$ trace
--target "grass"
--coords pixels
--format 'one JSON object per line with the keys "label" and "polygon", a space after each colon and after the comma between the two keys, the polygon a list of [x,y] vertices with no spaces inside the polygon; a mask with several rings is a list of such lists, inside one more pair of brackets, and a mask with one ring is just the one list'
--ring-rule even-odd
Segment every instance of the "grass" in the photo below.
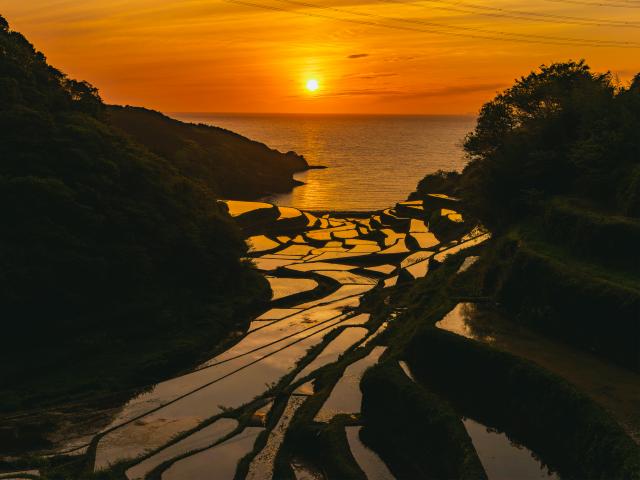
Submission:
{"label": "grass", "polygon": [[484,295],[492,296],[506,308],[512,318],[525,323],[544,333],[605,357],[634,370],[640,370],[640,338],[638,334],[640,327],[640,283],[637,277],[608,267],[591,259],[582,258],[556,244],[534,238],[530,228],[520,228],[512,230],[494,243],[479,264],[482,291]]}
{"label": "grass", "polygon": [[458,415],[445,401],[430,393],[407,377],[395,361],[390,360],[367,371],[362,383],[364,396],[362,415],[366,425],[363,434],[364,439],[378,451],[398,478],[438,478],[483,479],[487,478],[484,470]]}
{"label": "grass", "polygon": [[[413,412],[426,408],[430,404],[450,405],[458,413],[472,414],[501,429],[530,448],[568,477],[603,478],[637,478],[640,474],[640,449],[612,418],[584,394],[561,378],[532,363],[434,328],[434,324],[455,306],[458,297],[487,299],[483,290],[487,264],[493,261],[492,253],[496,247],[489,244],[482,260],[460,275],[454,275],[464,255],[453,256],[423,279],[412,284],[381,292],[368,302],[382,311],[390,304],[406,309],[388,330],[389,358],[406,358],[428,388],[430,397],[414,401]],[[363,416],[374,443],[381,455],[391,466],[400,464],[398,454],[388,450],[408,436],[413,425],[405,419],[404,426],[394,431],[389,419],[396,419],[398,412],[412,411],[407,405],[410,394],[402,389],[409,387],[399,368],[384,365],[366,374],[362,387],[365,393]],[[375,409],[365,406],[377,404],[379,395],[390,395],[394,388],[399,392]],[[369,427],[376,423],[389,426],[383,433]],[[419,423],[425,414],[413,416],[413,423]],[[471,406],[465,405],[461,398],[470,400]],[[463,255],[478,253],[472,250]]]}
{"label": "grass", "polygon": [[[613,263],[600,260],[598,256],[579,254],[576,250],[565,244],[545,238],[536,227],[527,223],[513,228],[503,237],[503,241],[511,241],[515,242],[535,255],[541,256],[551,263],[554,263],[571,275],[594,278],[624,288],[634,290],[640,293],[640,277],[637,263],[637,253],[634,248],[633,253],[636,257],[628,256],[624,267],[617,262]],[[609,249],[615,249],[617,245],[613,244]]]}
{"label": "grass", "polygon": [[640,478],[640,449],[611,417],[584,394],[561,378],[528,361],[445,331],[431,328],[416,336],[407,349],[407,358],[414,374],[424,383],[434,388],[442,396],[450,401],[461,414],[478,419],[483,423],[506,432],[512,438],[531,449],[563,476],[583,478]]}

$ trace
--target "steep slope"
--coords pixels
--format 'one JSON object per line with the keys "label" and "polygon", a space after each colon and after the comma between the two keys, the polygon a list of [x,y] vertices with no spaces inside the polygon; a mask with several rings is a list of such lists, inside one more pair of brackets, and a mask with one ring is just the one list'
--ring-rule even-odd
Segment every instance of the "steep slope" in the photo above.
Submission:
{"label": "steep slope", "polygon": [[[3,233],[0,237],[0,321],[4,340],[0,360],[0,410],[19,408],[71,394],[124,390],[132,386],[152,382],[171,368],[180,368],[212,348],[243,318],[242,313],[267,294],[266,282],[239,259],[247,250],[235,226],[217,203],[209,181],[195,181],[198,170],[186,175],[184,164],[177,165],[132,140],[110,124],[105,106],[92,85],[70,79],[46,63],[46,58],[0,16],[0,215]],[[235,155],[235,143],[223,145],[228,159]]]}

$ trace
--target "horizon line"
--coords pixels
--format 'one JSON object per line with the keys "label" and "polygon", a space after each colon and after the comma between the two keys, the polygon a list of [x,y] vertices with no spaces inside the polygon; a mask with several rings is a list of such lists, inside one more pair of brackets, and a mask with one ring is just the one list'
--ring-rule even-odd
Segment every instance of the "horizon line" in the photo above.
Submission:
{"label": "horizon line", "polygon": [[294,116],[292,115],[305,116],[381,116],[428,117],[477,117],[478,113],[454,113],[450,114],[430,113],[375,113],[342,112],[338,113],[326,112],[228,112],[206,111],[163,111],[167,114],[214,115],[235,115],[239,116],[243,115],[250,116]]}

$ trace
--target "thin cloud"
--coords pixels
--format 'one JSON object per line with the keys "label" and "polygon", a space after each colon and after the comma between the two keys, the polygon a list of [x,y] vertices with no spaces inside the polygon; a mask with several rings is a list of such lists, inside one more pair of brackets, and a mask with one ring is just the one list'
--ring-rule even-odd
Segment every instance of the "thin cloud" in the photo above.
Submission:
{"label": "thin cloud", "polygon": [[[324,93],[319,93],[315,94],[315,97],[329,98],[334,97],[345,97],[368,96],[392,96],[403,95],[406,93],[402,91],[379,89],[356,89],[352,90],[345,90],[336,92]],[[308,98],[308,95],[291,95],[290,98]]]}
{"label": "thin cloud", "polygon": [[454,96],[487,91],[495,91],[507,87],[508,85],[504,83],[479,83],[475,84],[470,84],[453,86],[430,90],[415,92],[407,92],[402,96],[406,98],[425,98],[443,96]]}
{"label": "thin cloud", "polygon": [[[501,83],[479,83],[475,84],[471,84],[432,89],[428,90],[411,92],[412,91],[377,89],[356,89],[327,93],[321,93],[316,96],[326,98],[335,97],[341,97],[376,96],[382,99],[411,99],[456,96],[479,92],[494,91],[507,87],[507,84]],[[294,97],[303,97],[296,94]]]}
{"label": "thin cloud", "polygon": [[381,72],[377,73],[373,72],[371,73],[360,73],[343,75],[343,78],[348,79],[363,79],[367,80],[379,78],[390,77],[398,76],[398,73],[388,72]]}
{"label": "thin cloud", "polygon": [[360,54],[352,54],[347,56],[348,59],[357,59],[367,57],[370,55],[366,53],[362,53]]}
{"label": "thin cloud", "polygon": [[388,90],[382,89],[362,89],[358,90],[347,90],[338,92],[323,94],[319,95],[325,97],[348,96],[365,96],[369,95],[378,96],[393,96],[402,95],[405,93],[401,91]]}

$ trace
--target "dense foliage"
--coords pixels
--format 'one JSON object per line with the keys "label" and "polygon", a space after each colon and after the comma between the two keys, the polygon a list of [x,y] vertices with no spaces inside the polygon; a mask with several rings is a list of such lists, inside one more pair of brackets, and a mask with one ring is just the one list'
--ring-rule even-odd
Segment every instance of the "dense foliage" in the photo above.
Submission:
{"label": "dense foliage", "polygon": [[640,369],[638,330],[640,297],[640,257],[637,246],[640,233],[640,73],[624,87],[609,74],[593,73],[583,61],[544,66],[521,79],[482,108],[474,131],[466,139],[464,146],[470,160],[462,173],[436,172],[422,180],[414,197],[421,198],[432,192],[447,193],[463,199],[465,218],[476,217],[492,231],[494,240],[477,265],[481,272],[482,296],[493,298],[506,309],[510,317],[557,338],[636,370]]}
{"label": "dense foliage", "polygon": [[494,229],[501,228],[537,209],[539,201],[554,195],[567,195],[580,197],[604,209],[630,216],[640,216],[640,114],[640,73],[627,88],[618,86],[610,73],[594,73],[581,61],[548,65],[516,81],[514,85],[483,106],[474,132],[467,137],[465,145],[470,161],[463,173],[462,193],[476,214]]}
{"label": "dense foliage", "polygon": [[304,158],[293,152],[284,154],[270,149],[261,143],[249,140],[237,134],[221,128],[201,124],[197,125],[184,123],[170,118],[152,110],[136,107],[108,106],[108,121],[128,134],[137,142],[143,144],[154,153],[168,160],[185,176],[204,182],[222,196],[228,198],[254,199],[268,193],[288,191],[296,184],[291,175],[295,172],[305,170],[308,166]]}
{"label": "dense foliage", "polygon": [[410,200],[415,200],[423,198],[430,193],[437,193],[455,196],[459,194],[459,186],[461,174],[459,172],[453,171],[438,170],[438,171],[427,175],[419,181],[416,191],[411,193],[409,197]]}
{"label": "dense foliage", "polygon": [[[0,216],[3,230],[0,239],[0,320],[4,337],[0,383],[8,389],[46,364],[50,374],[56,366],[104,353],[116,361],[123,352],[144,354],[144,342],[155,338],[178,339],[194,326],[185,322],[198,318],[207,318],[206,330],[188,333],[208,340],[208,349],[227,332],[244,299],[265,291],[263,281],[239,259],[246,249],[237,229],[218,205],[208,185],[186,177],[173,164],[133,141],[110,124],[97,90],[87,83],[72,80],[48,64],[44,56],[0,17]],[[134,377],[139,366],[130,357],[126,375]],[[163,355],[170,355],[170,347],[162,344]]]}

